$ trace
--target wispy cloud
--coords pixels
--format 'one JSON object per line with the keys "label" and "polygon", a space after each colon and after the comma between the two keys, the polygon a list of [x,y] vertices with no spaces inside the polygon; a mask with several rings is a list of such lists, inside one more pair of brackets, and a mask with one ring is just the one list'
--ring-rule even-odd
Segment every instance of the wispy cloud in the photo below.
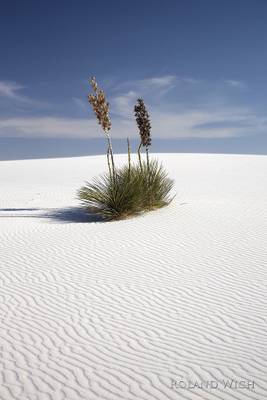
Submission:
{"label": "wispy cloud", "polygon": [[175,75],[167,75],[165,76],[153,77],[145,79],[128,81],[122,83],[118,85],[114,88],[114,95],[111,100],[112,112],[117,115],[126,116],[131,115],[133,108],[135,102],[138,97],[144,97],[148,100],[158,100],[158,101],[168,94],[168,92],[175,88],[179,81]]}
{"label": "wispy cloud", "polygon": [[164,130],[166,138],[170,137],[173,138],[177,137],[184,138],[214,138],[233,137],[248,134],[255,131],[260,132],[257,117],[246,110],[230,108],[226,108],[219,111],[213,110],[193,110],[182,113],[163,113],[157,112],[154,117],[155,134],[164,137]]}
{"label": "wispy cloud", "polygon": [[[259,118],[253,114],[248,113],[248,110],[236,109],[226,109],[219,112],[214,111],[194,110],[182,112],[164,112],[156,109],[151,111],[153,137],[158,138],[217,138],[239,136],[243,134],[263,132],[266,129],[267,121]],[[88,138],[103,137],[101,130],[95,119],[77,118],[35,117],[26,117],[24,118],[18,118],[0,119],[0,136],[27,137]],[[133,138],[137,138],[137,130],[134,118],[121,118],[113,117],[112,134],[112,138],[124,138],[128,136]]]}
{"label": "wispy cloud", "polygon": [[[151,110],[151,116],[153,137],[162,138],[214,138],[233,137],[243,135],[260,133],[266,130],[267,121],[256,116],[247,109],[227,108],[219,110],[200,109],[196,109],[180,111],[164,111],[156,108]],[[124,132],[129,132],[130,136],[136,137],[136,127],[133,119],[118,120],[114,127],[114,134],[118,132],[125,136]]]}
{"label": "wispy cloud", "polygon": [[[132,111],[135,102],[138,97],[142,97],[150,104],[155,104],[160,102],[165,105],[170,103],[168,96],[177,94],[177,90],[180,95],[185,90],[194,88],[203,81],[189,77],[181,77],[174,75],[166,75],[164,76],[159,76],[143,79],[126,81],[116,85],[113,89],[113,96],[111,99],[111,105],[113,113],[120,115],[129,115]],[[202,90],[199,87],[198,90]]]}
{"label": "wispy cloud", "polygon": [[178,78],[174,75],[168,75],[164,76],[160,76],[143,79],[126,81],[116,85],[114,88],[115,93],[118,92],[135,92],[139,96],[144,96],[150,93],[157,93],[158,97],[169,92],[171,90],[176,86],[178,82]]}
{"label": "wispy cloud", "polygon": [[141,88],[146,91],[147,90],[160,89],[165,88],[172,88],[179,85],[179,84],[183,83],[191,85],[201,81],[192,77],[183,77],[176,75],[163,75],[143,79],[131,80],[122,82],[116,85],[117,90],[121,90],[127,88]]}
{"label": "wispy cloud", "polygon": [[88,108],[86,107],[87,105],[85,101],[81,99],[76,97],[72,97],[72,99],[74,103],[77,107],[79,109],[82,111],[86,110]]}
{"label": "wispy cloud", "polygon": [[24,97],[20,95],[20,91],[25,88],[25,87],[15,82],[7,81],[0,81],[0,96],[3,97],[20,100]]}
{"label": "wispy cloud", "polygon": [[230,86],[230,87],[242,89],[246,88],[246,84],[244,82],[236,80],[225,80],[226,85]]}
{"label": "wispy cloud", "polygon": [[[215,138],[230,137],[260,133],[265,131],[267,127],[267,120],[255,112],[251,106],[241,105],[232,101],[232,87],[240,87],[242,82],[231,80],[215,82],[216,93],[223,101],[216,103],[214,97],[213,83],[187,77],[182,78],[174,75],[166,75],[140,80],[123,82],[116,86],[110,88],[109,98],[111,105],[112,127],[112,134],[113,138],[137,137],[137,130],[133,113],[133,107],[138,96],[144,96],[151,116],[153,138]],[[74,96],[70,99],[80,112],[75,114],[75,107],[73,112],[68,110],[68,116],[49,115],[47,111],[39,112],[39,116],[29,115],[16,115],[0,118],[0,136],[27,137],[90,138],[104,137],[92,112],[90,119],[85,116],[89,112],[86,102]],[[2,81],[0,85],[0,96],[7,98],[12,98],[20,101],[22,86],[16,83]],[[228,98],[224,92],[228,90],[229,94]],[[84,118],[77,117],[84,114]]]}
{"label": "wispy cloud", "polygon": [[27,87],[17,82],[0,80],[0,106],[4,109],[6,105],[10,106],[11,103],[15,108],[20,107],[36,108],[40,108],[49,106],[47,102],[37,100],[29,97],[23,93],[23,90],[28,88]]}
{"label": "wispy cloud", "polygon": [[112,109],[111,107],[112,112],[116,115],[120,115],[126,117],[130,115],[133,109],[133,106],[138,96],[137,92],[133,91],[128,91],[130,92],[123,93],[119,95],[112,98]]}
{"label": "wispy cloud", "polygon": [[140,84],[141,86],[158,88],[167,87],[168,87],[176,83],[177,81],[177,77],[173,75],[168,75],[166,76],[154,77],[141,80],[135,82],[136,84]]}
{"label": "wispy cloud", "polygon": [[51,117],[26,117],[22,118],[16,118],[0,119],[0,136],[5,137],[11,136],[16,137],[46,137],[53,138],[51,137],[64,138],[86,138],[95,137],[101,133],[97,123],[93,120],[73,118]]}

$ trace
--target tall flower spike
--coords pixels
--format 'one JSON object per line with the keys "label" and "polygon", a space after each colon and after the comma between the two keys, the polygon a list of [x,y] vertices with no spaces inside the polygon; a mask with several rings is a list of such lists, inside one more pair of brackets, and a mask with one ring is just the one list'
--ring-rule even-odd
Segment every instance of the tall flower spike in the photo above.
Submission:
{"label": "tall flower spike", "polygon": [[109,114],[109,104],[106,100],[105,92],[99,89],[95,77],[89,78],[89,82],[92,88],[93,92],[88,95],[88,101],[92,107],[97,119],[99,124],[101,125],[104,132],[107,138],[108,144],[107,154],[107,158],[109,170],[111,175],[110,159],[111,157],[112,170],[113,178],[115,175],[115,168],[111,138],[109,132],[111,128],[111,122]]}
{"label": "tall flower spike", "polygon": [[134,108],[134,111],[138,128],[139,128],[139,132],[141,141],[139,146],[138,149],[138,153],[139,161],[141,169],[142,169],[141,157],[140,150],[141,152],[141,146],[146,147],[147,159],[147,165],[149,165],[148,148],[151,144],[151,133],[150,135],[151,127],[149,115],[146,109],[144,102],[142,98],[138,98],[137,100],[137,104]]}
{"label": "tall flower spike", "polygon": [[147,111],[144,102],[142,98],[137,99],[137,104],[134,109],[135,113],[136,120],[139,130],[142,146],[146,147],[151,145],[151,139],[150,134],[151,126],[148,112]]}
{"label": "tall flower spike", "polygon": [[109,104],[106,100],[105,94],[103,90],[99,90],[98,87],[96,80],[93,76],[89,81],[89,83],[90,83],[94,93],[90,93],[88,96],[88,100],[92,107],[96,115],[98,122],[102,127],[104,131],[104,132],[107,136],[107,132],[111,129],[111,122],[109,114]]}

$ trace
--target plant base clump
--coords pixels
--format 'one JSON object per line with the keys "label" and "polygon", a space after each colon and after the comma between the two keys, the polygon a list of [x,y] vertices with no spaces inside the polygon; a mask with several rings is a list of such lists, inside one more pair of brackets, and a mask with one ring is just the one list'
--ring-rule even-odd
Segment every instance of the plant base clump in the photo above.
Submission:
{"label": "plant base clump", "polygon": [[152,160],[149,164],[143,162],[141,165],[132,165],[131,167],[125,166],[116,170],[114,175],[106,173],[96,179],[92,183],[88,183],[79,190],[78,196],[88,211],[95,213],[108,220],[124,219],[146,211],[161,208],[171,203],[170,192],[173,186],[173,181],[168,176],[161,164],[156,160]]}

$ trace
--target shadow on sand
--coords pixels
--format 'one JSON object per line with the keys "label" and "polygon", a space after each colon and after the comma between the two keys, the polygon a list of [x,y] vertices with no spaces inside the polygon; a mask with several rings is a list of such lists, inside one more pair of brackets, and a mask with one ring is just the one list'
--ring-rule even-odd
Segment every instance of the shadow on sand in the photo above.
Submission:
{"label": "shadow on sand", "polygon": [[52,222],[69,223],[97,223],[105,221],[99,216],[95,214],[88,212],[84,208],[80,207],[67,207],[69,208],[53,209],[31,208],[0,208],[0,217],[5,218],[32,218],[47,219]]}
{"label": "shadow on sand", "polygon": [[64,223],[89,223],[104,222],[104,220],[99,216],[95,214],[89,212],[84,209],[85,208],[79,207],[71,207],[67,208],[59,209],[55,209],[52,211],[48,212],[43,215],[44,218],[47,218],[53,221],[56,221]]}

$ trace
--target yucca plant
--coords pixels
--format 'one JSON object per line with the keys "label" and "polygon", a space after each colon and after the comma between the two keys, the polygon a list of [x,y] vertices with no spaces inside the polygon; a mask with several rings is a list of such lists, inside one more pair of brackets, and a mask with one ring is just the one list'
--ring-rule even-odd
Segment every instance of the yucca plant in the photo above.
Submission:
{"label": "yucca plant", "polygon": [[169,204],[171,201],[170,193],[173,186],[173,181],[168,178],[167,174],[161,164],[156,160],[152,160],[148,168],[147,162],[143,162],[142,170],[138,164],[132,165],[129,173],[129,165],[116,170],[116,177],[115,179],[107,173],[94,180],[92,183],[88,182],[79,190],[78,195],[80,199],[88,210],[101,216],[105,219],[112,220],[127,218],[141,213],[147,211],[163,207]]}
{"label": "yucca plant", "polygon": [[[129,138],[127,138],[128,158],[128,165],[115,169],[114,159],[111,138],[109,132],[111,128],[111,121],[109,115],[109,103],[107,103],[104,91],[99,89],[94,77],[89,81],[94,92],[88,96],[89,102],[92,106],[98,121],[103,129],[108,141],[107,157],[109,173],[105,173],[91,182],[87,182],[78,192],[78,196],[87,210],[99,215],[103,218],[109,220],[121,219],[136,215],[145,211],[151,210],[163,207],[169,204],[172,199],[170,193],[173,186],[173,181],[169,178],[162,165],[156,160],[149,161],[149,147],[151,144],[151,126],[148,112],[145,106],[143,99],[139,98],[134,109],[135,115],[140,137],[140,142],[137,153],[139,162],[135,164],[131,164],[131,152]],[[146,150],[146,162],[142,161],[141,156],[141,149],[143,146]]]}

